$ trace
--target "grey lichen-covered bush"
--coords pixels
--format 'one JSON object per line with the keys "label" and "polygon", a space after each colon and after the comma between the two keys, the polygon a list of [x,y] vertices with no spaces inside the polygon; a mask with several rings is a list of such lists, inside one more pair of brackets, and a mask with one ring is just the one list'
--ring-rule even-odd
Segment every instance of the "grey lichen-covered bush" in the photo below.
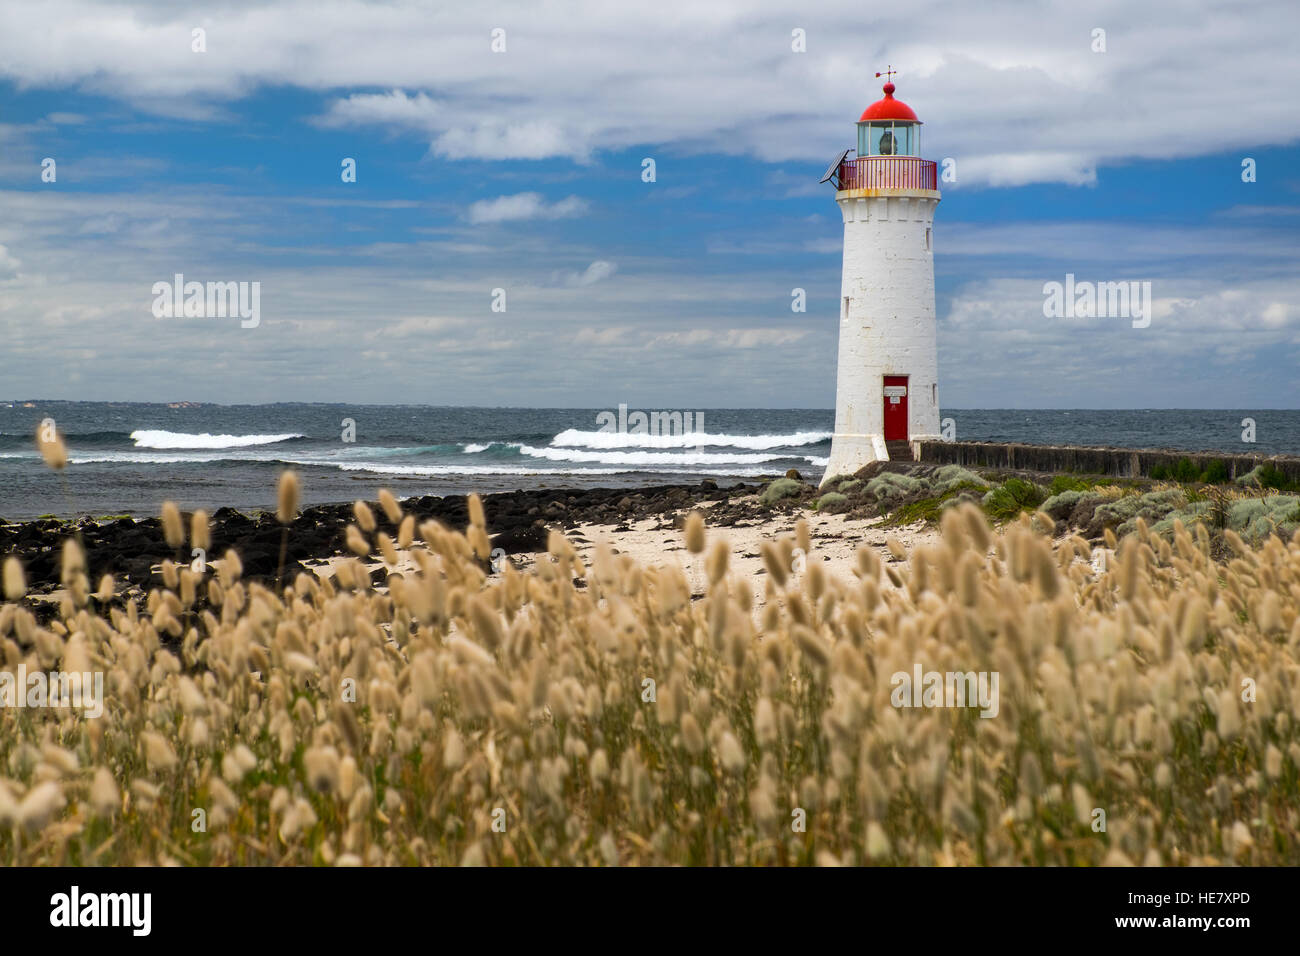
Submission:
{"label": "grey lichen-covered bush", "polygon": [[836,492],[828,492],[820,497],[815,504],[816,511],[833,514],[847,510],[848,504],[848,499],[846,495]]}
{"label": "grey lichen-covered bush", "polygon": [[1176,521],[1181,521],[1183,525],[1189,528],[1198,523],[1213,524],[1213,503],[1209,501],[1198,501],[1190,503],[1186,508],[1170,512],[1163,518],[1151,525],[1151,531],[1156,534],[1167,536],[1173,534]]}
{"label": "grey lichen-covered bush", "polygon": [[787,478],[779,478],[774,480],[764,489],[760,500],[765,504],[772,504],[779,500],[798,496],[805,487],[801,482]]}
{"label": "grey lichen-covered bush", "polygon": [[1122,536],[1136,530],[1136,520],[1139,516],[1149,524],[1157,522],[1171,512],[1187,508],[1187,497],[1180,489],[1169,488],[1138,495],[1128,495],[1099,506],[1095,510],[1092,524],[1104,527],[1114,527],[1118,535]]}
{"label": "grey lichen-covered bush", "polygon": [[1046,499],[1039,508],[1057,521],[1068,520],[1081,502],[1099,502],[1103,500],[1101,495],[1093,491],[1067,490]]}
{"label": "grey lichen-covered bush", "polygon": [[911,476],[890,472],[883,472],[870,480],[866,487],[866,491],[882,502],[887,504],[929,488],[929,482]]}
{"label": "grey lichen-covered bush", "polygon": [[1296,511],[1300,497],[1279,494],[1233,502],[1228,511],[1228,526],[1241,534],[1244,539],[1253,543],[1261,542],[1270,535],[1276,533],[1285,540],[1290,538],[1297,528]]}
{"label": "grey lichen-covered bush", "polygon": [[1226,510],[1216,523],[1215,504],[1211,501],[1196,501],[1184,508],[1168,513],[1165,517],[1151,525],[1152,533],[1169,537],[1174,531],[1175,520],[1189,528],[1198,523],[1206,524],[1212,531],[1219,524],[1253,544],[1262,544],[1271,534],[1288,541],[1300,526],[1300,496],[1280,494],[1257,498],[1240,499],[1228,503]]}
{"label": "grey lichen-covered bush", "polygon": [[942,494],[961,484],[971,484],[983,487],[989,487],[989,482],[970,470],[957,465],[946,465],[937,469],[931,479],[931,483],[937,493]]}
{"label": "grey lichen-covered bush", "polygon": [[1245,474],[1239,476],[1234,480],[1237,485],[1249,488],[1257,488],[1261,487],[1260,477],[1263,465],[1258,465],[1254,468]]}
{"label": "grey lichen-covered bush", "polygon": [[847,493],[860,486],[862,480],[854,478],[839,482],[837,486],[839,492],[843,493]]}

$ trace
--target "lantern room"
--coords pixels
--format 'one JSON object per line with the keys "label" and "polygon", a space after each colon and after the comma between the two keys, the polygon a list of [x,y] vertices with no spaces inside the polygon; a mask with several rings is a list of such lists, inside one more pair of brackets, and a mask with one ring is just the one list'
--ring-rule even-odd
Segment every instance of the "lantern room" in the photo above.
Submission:
{"label": "lantern room", "polygon": [[858,123],[857,157],[896,156],[920,157],[919,129],[921,123],[912,109],[892,96],[896,88],[892,82],[887,82],[883,87],[884,97],[866,108]]}

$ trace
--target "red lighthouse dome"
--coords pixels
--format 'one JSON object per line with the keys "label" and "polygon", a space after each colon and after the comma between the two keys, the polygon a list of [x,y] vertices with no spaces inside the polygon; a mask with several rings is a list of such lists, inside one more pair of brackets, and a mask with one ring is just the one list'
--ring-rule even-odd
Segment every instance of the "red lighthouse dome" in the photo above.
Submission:
{"label": "red lighthouse dome", "polygon": [[894,99],[895,85],[888,81],[883,87],[884,97],[868,106],[861,116],[859,122],[886,120],[895,120],[919,122],[918,118],[914,110],[902,101]]}

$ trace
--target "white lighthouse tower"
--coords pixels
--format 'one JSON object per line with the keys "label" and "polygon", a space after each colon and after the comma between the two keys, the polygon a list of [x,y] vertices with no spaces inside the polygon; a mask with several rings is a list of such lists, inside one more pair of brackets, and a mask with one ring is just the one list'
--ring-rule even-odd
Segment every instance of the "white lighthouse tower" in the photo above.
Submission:
{"label": "white lighthouse tower", "polygon": [[912,108],[893,97],[895,86],[887,81],[883,88],[884,97],[866,108],[858,124],[857,158],[849,159],[847,149],[822,181],[834,179],[844,227],[835,427],[830,458],[823,482],[837,475],[851,475],[867,463],[882,460],[913,459],[917,441],[939,439],[937,339],[931,227],[939,198],[935,163],[920,158],[920,122]]}

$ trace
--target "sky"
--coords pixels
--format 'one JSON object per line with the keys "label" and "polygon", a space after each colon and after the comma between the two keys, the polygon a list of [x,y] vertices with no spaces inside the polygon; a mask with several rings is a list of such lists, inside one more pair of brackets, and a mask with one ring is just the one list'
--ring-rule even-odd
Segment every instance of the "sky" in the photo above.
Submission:
{"label": "sky", "polygon": [[[415,403],[539,407],[833,407],[843,225],[823,170],[855,137],[858,114],[882,94],[874,72],[893,66],[898,96],[919,113],[923,156],[953,168],[933,225],[941,404],[948,408],[1300,408],[1300,5],[1287,2],[739,2],[362,3],[351,0],[209,3],[0,2],[0,400]],[[1147,328],[1121,318],[1046,318],[1043,287],[1070,274],[1080,281],[1150,281],[1154,306]],[[155,317],[153,285],[181,273],[187,281],[259,282],[260,320]],[[355,160],[356,182],[344,182],[344,159]]]}

